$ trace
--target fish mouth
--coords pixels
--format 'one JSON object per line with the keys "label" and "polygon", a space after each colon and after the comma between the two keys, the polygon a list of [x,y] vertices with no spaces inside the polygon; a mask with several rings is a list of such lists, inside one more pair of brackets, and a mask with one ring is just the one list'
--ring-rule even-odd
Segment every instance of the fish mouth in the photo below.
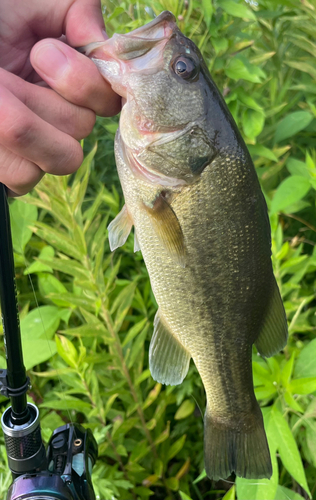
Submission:
{"label": "fish mouth", "polygon": [[127,34],[115,34],[109,39],[105,41],[93,43],[79,49],[83,53],[91,58],[98,68],[101,73],[109,82],[115,92],[125,98],[127,94],[126,84],[124,78],[126,74],[140,71],[148,73],[157,71],[159,67],[163,67],[163,58],[162,56],[164,47],[174,34],[179,31],[174,15],[168,11],[164,11],[152,21],[145,25]]}
{"label": "fish mouth", "polygon": [[145,54],[150,50],[158,43],[164,40],[169,40],[175,31],[178,31],[175,17],[170,11],[164,11],[152,21],[145,25],[138,28],[127,34],[114,34],[109,40],[100,42],[93,43],[78,49],[86,55],[94,59],[105,59],[106,56],[111,56],[124,61],[137,58]]}

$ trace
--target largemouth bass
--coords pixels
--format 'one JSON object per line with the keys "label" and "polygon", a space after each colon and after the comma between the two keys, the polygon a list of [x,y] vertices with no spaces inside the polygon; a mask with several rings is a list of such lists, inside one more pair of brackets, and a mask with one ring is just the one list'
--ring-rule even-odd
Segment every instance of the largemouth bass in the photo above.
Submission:
{"label": "largemouth bass", "polygon": [[249,478],[270,477],[273,471],[261,411],[254,395],[251,358],[254,343],[262,356],[272,356],[286,345],[287,324],[281,297],[272,271],[270,229],[266,206],[250,155],[233,119],[209,72],[197,47],[179,31],[172,13],[164,12],[150,23],[125,35],[116,34],[108,41],[89,45],[85,49],[114,90],[123,97],[123,105],[115,145],[117,167],[125,198],[124,208],[109,226],[109,237],[112,250],[124,244],[134,224],[135,231],[135,250],[141,249],[159,308],[155,319],[149,354],[150,372],[156,381],[171,385],[180,384],[186,375],[192,357],[203,381],[207,398],[204,445],[206,473],[212,479],[227,478],[233,470],[238,476]]}

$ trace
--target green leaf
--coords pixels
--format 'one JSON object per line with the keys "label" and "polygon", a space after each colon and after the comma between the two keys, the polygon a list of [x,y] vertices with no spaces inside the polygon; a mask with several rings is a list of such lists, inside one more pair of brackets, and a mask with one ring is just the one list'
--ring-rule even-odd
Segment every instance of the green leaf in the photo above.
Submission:
{"label": "green leaf", "polygon": [[203,470],[199,475],[193,482],[193,484],[196,484],[202,480],[206,477],[207,477],[205,469],[203,469]]}
{"label": "green leaf", "polygon": [[286,391],[284,393],[284,398],[286,402],[289,406],[291,408],[295,411],[304,413],[304,410],[294,397],[290,391],[291,388],[289,386]]}
{"label": "green leaf", "polygon": [[107,343],[105,344],[112,343],[115,341],[110,335],[108,331],[107,331],[102,323],[94,324],[96,323],[87,323],[89,324],[84,324],[76,328],[72,328],[65,330],[61,330],[61,333],[72,336],[76,336],[84,338],[85,337],[102,337],[102,342]]}
{"label": "green leaf", "polygon": [[188,399],[184,401],[183,402],[180,406],[176,412],[174,416],[175,420],[180,420],[186,418],[193,413],[195,408],[195,403],[190,399]]}
{"label": "green leaf", "polygon": [[139,334],[146,324],[147,322],[147,318],[144,318],[144,319],[134,324],[133,327],[129,329],[127,334],[122,343],[123,348],[125,346],[130,342]]}
{"label": "green leaf", "polygon": [[49,401],[45,401],[38,406],[41,408],[47,408],[57,410],[73,410],[80,411],[91,410],[91,405],[88,403],[84,401],[77,398],[70,398],[69,396],[65,397],[66,398],[57,400]]}
{"label": "green leaf", "polygon": [[292,490],[280,485],[278,485],[276,496],[275,495],[274,500],[304,500],[304,498],[300,495]]}
{"label": "green leaf", "polygon": [[[193,499],[180,490],[179,492],[181,499],[182,500],[191,500]],[[232,499],[234,500],[234,498]]]}
{"label": "green leaf", "polygon": [[28,339],[22,340],[23,356],[26,370],[29,370],[35,366],[40,364],[50,359],[57,351],[56,343],[54,341],[39,339],[34,340]]}
{"label": "green leaf", "polygon": [[154,388],[150,391],[145,401],[142,406],[143,411],[144,410],[150,406],[157,398],[161,390],[161,385],[160,383],[156,383]]}
{"label": "green leaf", "polygon": [[37,339],[41,338],[45,340],[49,340],[53,337],[57,330],[60,322],[59,309],[53,306],[41,306],[29,312],[21,321],[21,330],[22,338],[27,339]]}
{"label": "green leaf", "polygon": [[311,187],[309,180],[304,177],[298,176],[290,176],[281,183],[278,188],[271,203],[271,214],[276,213],[285,209],[290,205],[302,199],[307,193]]}
{"label": "green leaf", "polygon": [[235,17],[246,19],[256,20],[256,16],[255,15],[246,5],[239,3],[237,3],[232,0],[222,0],[220,1],[219,6],[229,14]]}
{"label": "green leaf", "polygon": [[[134,462],[138,462],[140,460],[145,456],[151,451],[151,448],[147,445],[147,441],[143,440],[145,441],[141,441],[134,446],[132,450],[131,454],[129,458],[129,464]],[[166,438],[167,439],[168,435]]]}
{"label": "green leaf", "polygon": [[289,157],[286,163],[286,166],[289,172],[294,176],[302,176],[307,178],[310,179],[310,174],[307,167],[306,163],[297,159],[293,157]]}
{"label": "green leaf", "polygon": [[42,265],[50,266],[54,269],[75,277],[80,280],[89,280],[91,277],[89,271],[83,267],[83,265],[72,259],[62,259],[54,258],[48,259],[44,257],[39,256],[38,259],[39,263],[42,263]]}
{"label": "green leaf", "polygon": [[292,137],[299,132],[303,130],[310,124],[313,119],[313,115],[306,111],[296,111],[289,114],[278,123],[275,134],[275,142],[279,142],[288,138]]}
{"label": "green leaf", "polygon": [[71,238],[63,231],[59,230],[40,222],[37,222],[36,227],[33,227],[33,231],[41,238],[48,242],[52,246],[65,254],[70,256],[80,261],[85,257],[85,253],[79,251],[72,238]]}
{"label": "green leaf", "polygon": [[313,78],[316,80],[316,71],[315,67],[311,64],[301,61],[285,61],[285,65],[286,64],[289,66],[299,70],[300,71],[308,73]]}
{"label": "green leaf", "polygon": [[61,357],[69,366],[73,368],[77,368],[78,366],[78,354],[73,344],[70,340],[63,336],[60,335],[55,337],[57,348],[58,353]]}
{"label": "green leaf", "polygon": [[[46,273],[39,273],[38,278],[38,283],[40,292],[43,297],[47,297],[48,295],[52,293],[56,293],[58,294],[67,292],[67,290],[63,284],[54,276],[52,274]],[[60,303],[56,302],[57,305],[63,305]]]}
{"label": "green leaf", "polygon": [[256,138],[262,131],[264,126],[265,120],[264,114],[262,112],[251,109],[247,109],[243,114],[242,121],[243,129],[246,136],[252,139]]}
{"label": "green leaf", "polygon": [[290,358],[285,364],[282,370],[281,375],[281,380],[284,387],[286,387],[289,383],[292,376],[294,365],[295,353],[293,352]]}
{"label": "green leaf", "polygon": [[144,327],[143,331],[139,334],[134,342],[127,361],[128,367],[129,369],[133,366],[136,361],[136,360],[144,346],[144,343],[146,339],[149,326],[148,324]]}
{"label": "green leaf", "polygon": [[237,80],[241,79],[256,83],[260,83],[265,76],[265,74],[262,69],[257,66],[251,64],[247,59],[242,56],[236,56],[230,60],[228,66],[225,71],[227,76],[230,78]]}
{"label": "green leaf", "polygon": [[235,500],[236,487],[234,484],[227,492],[222,499],[223,500]]}
{"label": "green leaf", "polygon": [[112,306],[111,311],[111,315],[117,310],[115,318],[114,327],[117,332],[120,328],[125,318],[125,317],[129,310],[134,297],[136,287],[136,283],[132,282],[123,288],[122,290],[116,298]]}
{"label": "green leaf", "polygon": [[316,339],[313,339],[302,349],[296,361],[294,371],[294,375],[296,379],[308,377],[316,377],[316,365],[315,361],[316,357]]}
{"label": "green leaf", "polygon": [[177,491],[179,488],[179,481],[176,477],[172,477],[165,480],[167,487],[174,491]]}
{"label": "green leaf", "polygon": [[316,466],[316,457],[315,453],[316,445],[316,423],[310,419],[307,423],[306,428],[306,443],[311,455],[311,459],[314,466],[315,468]]}
{"label": "green leaf", "polygon": [[26,245],[30,239],[32,235],[32,231],[29,227],[37,220],[37,208],[32,205],[27,203],[27,195],[23,200],[17,199],[12,203],[10,205],[10,217],[11,225],[12,241],[14,250],[18,253],[23,254]]}
{"label": "green leaf", "polygon": [[[40,260],[35,260],[33,263],[24,270],[24,275],[27,275],[33,273],[43,272],[47,272],[51,273],[53,272],[52,267],[48,265],[41,262],[38,261]],[[38,259],[50,260],[52,259],[54,255],[54,250],[52,246],[46,245],[41,251],[38,257]]]}
{"label": "green leaf", "polygon": [[97,306],[96,300],[89,297],[82,296],[78,296],[74,294],[70,293],[51,293],[46,296],[53,302],[58,305],[65,307],[73,307],[71,308],[81,307],[94,312]]}
{"label": "green leaf", "polygon": [[262,145],[257,144],[255,145],[249,145],[251,144],[247,145],[249,151],[251,155],[252,156],[256,155],[257,156],[266,158],[276,162],[278,161],[278,159],[272,150],[267,148]]}
{"label": "green leaf", "polygon": [[292,393],[297,394],[310,394],[316,391],[316,375],[315,377],[301,378],[292,380],[289,386],[290,389]]}
{"label": "green leaf", "polygon": [[168,453],[167,454],[167,462],[168,462],[173,458],[180,452],[184,445],[186,439],[186,435],[185,434],[174,443],[172,445],[169,449]]}
{"label": "green leaf", "polygon": [[310,495],[303,466],[297,445],[289,426],[282,414],[274,405],[271,410],[271,414],[276,432],[277,442],[277,447],[284,466],[302,488]]}
{"label": "green leaf", "polygon": [[209,0],[202,0],[203,11],[204,15],[204,20],[207,26],[208,27],[209,27],[211,22],[213,11],[213,6],[211,1]]}

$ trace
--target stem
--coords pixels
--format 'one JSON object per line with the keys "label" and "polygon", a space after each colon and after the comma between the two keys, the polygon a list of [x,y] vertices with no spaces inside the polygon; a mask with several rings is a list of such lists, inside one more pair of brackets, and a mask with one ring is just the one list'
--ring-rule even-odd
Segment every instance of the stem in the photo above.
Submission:
{"label": "stem", "polygon": [[294,219],[300,222],[313,231],[316,232],[316,227],[311,224],[303,219],[295,215],[291,214],[287,214],[283,213],[282,215],[283,215],[290,218]]}
{"label": "stem", "polygon": [[[126,469],[125,468],[120,456],[117,451],[115,445],[109,432],[106,432],[106,437],[112,448],[117,461],[119,464],[126,480],[129,480]],[[88,385],[83,376],[79,373],[82,382],[87,392],[87,394],[93,408],[97,408],[97,404],[95,402],[91,393]],[[102,425],[105,426],[106,422],[102,415],[99,415],[98,418]],[[134,498],[136,498],[135,495]]]}
{"label": "stem", "polygon": [[155,458],[158,458],[157,451],[153,441],[150,433],[146,426],[146,422],[143,411],[132,381],[130,375],[128,368],[126,365],[119,337],[112,326],[112,322],[109,315],[108,311],[106,310],[102,300],[102,315],[107,327],[107,328],[111,335],[115,340],[115,347],[120,360],[123,372],[129,386],[132,396],[134,400],[137,405],[137,412],[140,418],[147,439],[149,443]]}

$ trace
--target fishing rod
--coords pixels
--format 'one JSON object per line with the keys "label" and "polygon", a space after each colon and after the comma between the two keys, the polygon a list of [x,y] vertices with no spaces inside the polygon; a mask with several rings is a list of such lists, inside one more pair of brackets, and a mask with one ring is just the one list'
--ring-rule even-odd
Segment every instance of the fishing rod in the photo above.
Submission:
{"label": "fishing rod", "polygon": [[5,500],[96,500],[91,479],[91,473],[97,457],[97,444],[90,429],[86,429],[78,424],[67,424],[56,429],[52,434],[46,452],[41,435],[39,411],[35,404],[27,402],[27,394],[30,384],[23,361],[23,357],[16,287],[9,209],[5,186],[0,183],[0,292],[2,319],[6,354],[7,370],[0,370],[0,393],[11,400],[11,404],[2,415],[1,424],[4,435],[9,468],[12,474],[12,481]]}

